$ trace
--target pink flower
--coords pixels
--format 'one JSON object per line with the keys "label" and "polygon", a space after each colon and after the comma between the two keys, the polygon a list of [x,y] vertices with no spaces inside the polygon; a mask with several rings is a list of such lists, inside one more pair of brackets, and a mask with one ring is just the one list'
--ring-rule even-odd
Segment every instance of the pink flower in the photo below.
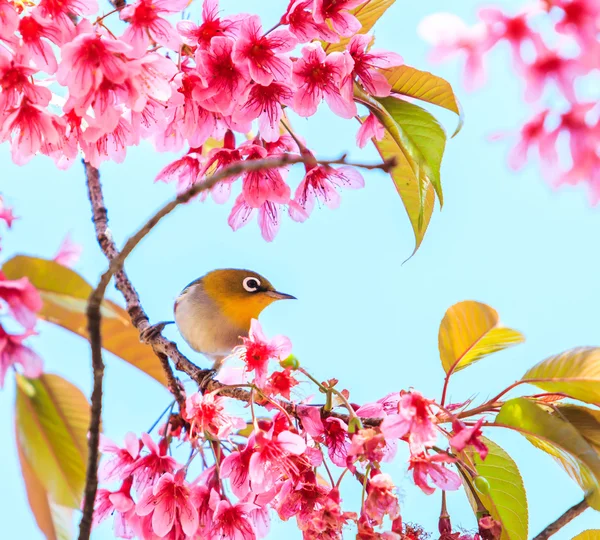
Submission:
{"label": "pink flower", "polygon": [[558,32],[571,35],[576,39],[580,46],[583,54],[589,57],[591,65],[597,63],[597,55],[600,50],[600,46],[597,38],[597,31],[598,19],[600,16],[600,6],[593,0],[555,0],[553,4],[562,11],[562,19],[556,23],[555,28]]}
{"label": "pink flower", "polygon": [[84,133],[80,143],[84,152],[86,159],[92,166],[97,167],[104,161],[111,159],[117,163],[121,163],[125,160],[127,147],[138,144],[138,134],[135,134],[129,121],[123,117],[119,116],[115,125],[106,130],[109,120],[108,118],[101,118],[90,124]]}
{"label": "pink flower", "polygon": [[379,525],[381,524],[386,514],[393,520],[400,516],[400,509],[397,496],[392,492],[396,489],[389,474],[383,473],[378,473],[369,479],[367,485],[367,497],[364,504],[364,511],[369,518]]}
{"label": "pink flower", "polygon": [[295,208],[290,208],[290,216],[297,221],[302,221],[312,213],[316,200],[332,209],[338,208],[341,198],[336,188],[341,187],[352,189],[358,189],[364,187],[364,178],[355,168],[344,166],[337,169],[327,165],[318,165],[314,163],[306,163],[306,175],[296,189],[294,201],[304,210],[304,214],[296,212]]}
{"label": "pink flower", "polygon": [[263,34],[260,18],[256,16],[251,16],[243,20],[240,33],[236,40],[232,57],[235,64],[244,64],[248,70],[253,80],[261,85],[266,86],[275,81],[287,81],[291,75],[292,63],[290,59],[281,54],[291,51],[297,43],[296,39],[290,31],[284,28],[279,28],[267,34]]}
{"label": "pink flower", "polygon": [[346,467],[348,451],[350,444],[348,438],[348,427],[342,420],[332,417],[328,417],[324,421],[321,419],[320,408],[308,406],[298,406],[298,414],[307,433],[316,441],[325,444],[328,450],[328,454],[332,462],[339,467]]}
{"label": "pink flower", "polygon": [[422,453],[417,455],[411,455],[410,460],[409,470],[413,470],[413,478],[416,485],[421,488],[423,492],[429,495],[435,491],[435,488],[431,487],[428,482],[428,476],[435,485],[441,489],[446,490],[457,490],[461,485],[461,481],[458,475],[454,472],[443,466],[442,463],[451,463],[455,460],[444,454],[427,455]]}
{"label": "pink flower", "polygon": [[336,52],[326,55],[320,43],[313,43],[302,48],[302,57],[294,63],[292,79],[298,88],[294,97],[294,109],[300,116],[307,117],[312,116],[315,112],[323,97],[334,113],[344,118],[352,118],[358,113],[351,94],[348,91],[348,85],[342,85],[344,79],[352,73],[354,63],[351,56],[346,52]]}
{"label": "pink flower", "polygon": [[291,457],[302,454],[307,447],[301,436],[286,430],[275,435],[273,426],[268,432],[260,430],[255,433],[253,452],[249,464],[249,476],[252,492],[257,493],[263,493],[270,490],[282,477],[292,477],[297,471],[297,467]]}
{"label": "pink flower", "polygon": [[329,21],[333,29],[342,36],[349,37],[356,33],[361,27],[360,21],[353,15],[347,11],[364,3],[364,0],[314,0],[313,7],[313,14],[314,20],[318,23],[323,23]]}
{"label": "pink flower", "polygon": [[324,506],[328,494],[330,489],[318,483],[315,476],[314,472],[310,470],[300,482],[295,482],[291,480],[285,481],[277,497],[276,509],[280,518],[286,520],[293,516],[297,516],[299,520],[307,520],[313,514],[315,509]]}
{"label": "pink flower", "polygon": [[254,438],[252,434],[244,450],[229,453],[222,462],[220,468],[222,477],[229,479],[232,492],[240,499],[244,498],[250,491],[250,484],[249,469],[250,459],[254,453],[252,449]]}
{"label": "pink flower", "polygon": [[139,456],[128,472],[134,476],[134,484],[138,493],[155,484],[156,480],[166,473],[173,473],[177,466],[176,460],[166,454],[168,447],[168,443],[167,439],[160,439],[158,446],[147,433],[142,433],[141,438],[143,443],[150,453],[143,456]]}
{"label": "pink flower", "polygon": [[178,51],[181,43],[180,37],[169,21],[162,16],[182,11],[188,4],[188,0],[139,0],[133,4],[127,5],[120,13],[120,18],[128,22],[128,26],[121,38],[124,42],[132,46],[134,55],[141,56],[146,50],[152,40],[174,51]]}
{"label": "pink flower", "polygon": [[222,439],[226,438],[235,429],[239,429],[245,427],[246,423],[240,418],[231,416],[225,412],[224,404],[228,399],[217,395],[213,392],[202,395],[198,392],[186,398],[186,405],[183,417],[190,422],[192,431],[197,435],[202,436],[205,431],[215,437]]}
{"label": "pink flower", "polygon": [[249,81],[249,72],[245,65],[234,62],[232,55],[234,41],[229,38],[217,36],[212,39],[208,49],[198,49],[196,53],[196,63],[201,76],[207,86],[203,88],[196,87],[193,96],[202,101],[205,108],[226,115],[230,115],[238,104],[245,101],[246,91]]}
{"label": "pink flower", "polygon": [[93,527],[97,526],[111,515],[114,516],[114,529],[115,537],[124,538],[133,538],[133,531],[128,523],[129,518],[134,514],[133,510],[135,505],[130,493],[132,481],[130,477],[123,484],[119,490],[114,492],[106,489],[97,489],[94,511]]}
{"label": "pink flower", "polygon": [[76,29],[71,18],[72,16],[91,15],[98,11],[98,5],[96,0],[41,0],[38,5],[37,9],[42,18],[47,20],[46,24],[50,26],[52,22],[57,25],[62,35],[62,41],[68,41],[76,34]]}
{"label": "pink flower", "polygon": [[453,436],[449,441],[450,445],[458,451],[462,451],[467,446],[471,445],[478,453],[481,459],[484,460],[488,453],[488,449],[484,442],[480,439],[483,435],[481,428],[484,419],[480,418],[473,426],[467,427],[461,422],[457,420],[453,421],[453,429],[455,434]]}
{"label": "pink flower", "polygon": [[260,324],[257,319],[252,319],[248,337],[242,337],[243,345],[236,347],[235,351],[245,363],[247,372],[255,371],[255,383],[260,387],[264,386],[266,380],[268,364],[269,360],[275,360],[280,361],[286,359],[291,353],[292,347],[290,339],[280,335],[276,336],[269,340],[265,335]]}
{"label": "pink flower", "polygon": [[357,133],[356,138],[357,146],[360,148],[364,148],[369,140],[374,139],[378,141],[382,140],[386,131],[383,126],[371,112],[367,117],[361,125]]}
{"label": "pink flower", "polygon": [[31,378],[36,378],[40,376],[42,372],[42,359],[32,350],[21,343],[34,333],[28,331],[23,334],[19,335],[8,334],[0,324],[0,388],[3,387],[6,374],[10,367],[18,364],[22,367],[24,376]]}
{"label": "pink flower", "polygon": [[286,370],[273,372],[267,380],[266,384],[263,390],[268,396],[275,396],[279,395],[286,399],[291,400],[291,389],[300,383],[294,378],[290,369],[284,369]]}
{"label": "pink flower", "polygon": [[212,540],[226,539],[231,540],[256,540],[256,535],[255,530],[250,515],[258,506],[247,503],[238,503],[233,505],[226,499],[221,499],[220,495],[213,489],[210,495],[210,506],[214,513],[212,519],[212,526],[209,538]]}
{"label": "pink flower", "polygon": [[313,19],[312,8],[313,0],[290,0],[286,13],[282,17],[280,23],[289,25],[289,29],[298,39],[302,43],[308,42],[316,38],[322,39],[331,43],[338,42],[339,38],[338,34],[331,30],[326,23],[318,23]]}
{"label": "pink flower", "polygon": [[2,196],[0,196],[0,220],[3,220],[6,224],[8,228],[12,228],[12,224],[15,219],[12,208],[5,205]]}
{"label": "pink flower", "polygon": [[176,474],[164,473],[152,487],[148,487],[141,495],[140,499],[136,506],[136,513],[141,516],[152,515],[152,528],[155,534],[160,537],[165,536],[178,524],[185,535],[192,537],[196,532],[199,525],[198,512],[193,503],[190,488],[185,479],[185,470],[181,469]]}
{"label": "pink flower", "polygon": [[47,40],[51,41],[57,44],[61,44],[61,37],[60,30],[42,19],[35,11],[29,16],[24,16],[20,20],[18,29],[22,38],[22,43],[21,47],[26,57],[30,58],[35,67],[49,74],[54,74],[58,65],[54,53],[50,44]]}
{"label": "pink flower", "polygon": [[465,53],[464,81],[465,88],[470,91],[474,90],[482,86],[485,80],[483,57],[488,48],[488,38],[486,25],[482,23],[469,27],[458,16],[448,13],[436,13],[426,17],[419,23],[418,30],[419,36],[434,47],[430,55],[431,62],[441,62],[459,53]]}
{"label": "pink flower", "polygon": [[156,177],[155,182],[163,182],[167,183],[175,181],[177,184],[177,190],[181,192],[187,189],[197,182],[203,166],[203,158],[201,154],[201,149],[190,149],[187,154],[164,167]]}
{"label": "pink flower", "polygon": [[549,80],[553,80],[566,99],[573,103],[577,101],[574,89],[574,81],[577,75],[581,74],[582,66],[572,59],[566,58],[542,45],[538,48],[536,58],[531,64],[527,64],[524,69],[526,81],[525,98],[529,103],[540,99],[545,86]]}
{"label": "pink flower", "polygon": [[0,297],[8,306],[9,311],[18,322],[27,330],[31,330],[35,326],[37,318],[35,314],[42,309],[43,303],[39,293],[36,288],[32,285],[26,276],[17,280],[8,280],[4,274],[0,271]]}
{"label": "pink flower", "polygon": [[348,464],[352,463],[354,460],[367,461],[371,463],[378,463],[383,462],[387,452],[385,439],[382,433],[372,428],[365,428],[352,435],[351,443],[347,453],[348,455]]}
{"label": "pink flower", "polygon": [[293,90],[288,84],[276,82],[270,84],[265,86],[258,84],[253,85],[250,90],[246,102],[241,107],[234,112],[234,118],[246,121],[250,120],[259,119],[259,130],[261,138],[267,142],[276,142],[280,137],[280,122],[282,115],[282,105],[292,106],[293,100]]}
{"label": "pink flower", "polygon": [[43,108],[28,101],[24,100],[19,107],[8,114],[0,125],[0,141],[7,140],[12,134],[11,150],[13,161],[19,165],[23,165],[39,152],[44,144],[59,144],[61,134],[53,121],[54,117]]}
{"label": "pink flower", "polygon": [[64,266],[71,267],[77,263],[83,251],[83,246],[73,241],[70,234],[67,234],[60,245],[58,250],[53,260]]}
{"label": "pink flower", "polygon": [[550,164],[555,164],[558,158],[556,152],[553,139],[545,129],[545,125],[547,117],[550,111],[546,109],[536,114],[520,128],[519,140],[515,146],[509,151],[508,162],[510,167],[515,170],[522,168],[526,163],[529,151],[533,147],[537,146],[540,157],[544,163]]}
{"label": "pink flower", "polygon": [[19,16],[12,3],[6,0],[0,0],[0,38],[10,42],[14,37],[13,33],[17,30],[19,22]]}
{"label": "pink flower", "polygon": [[387,439],[400,438],[408,435],[412,453],[419,453],[424,451],[425,447],[429,447],[436,443],[437,435],[435,421],[435,417],[431,411],[430,406],[433,402],[424,398],[418,391],[402,392],[398,404],[397,414],[388,415],[383,421],[380,427],[381,431]]}
{"label": "pink flower", "polygon": [[[383,97],[389,96],[391,92],[391,86],[383,74],[380,73],[377,68],[386,68],[398,66],[403,64],[403,58],[396,53],[369,49],[374,37],[364,34],[356,34],[351,40],[346,48],[354,61],[354,66],[352,74],[356,75],[366,90],[374,96]],[[348,82],[352,85],[352,79]]]}
{"label": "pink flower", "polygon": [[113,454],[112,457],[104,462],[99,471],[99,477],[102,482],[106,482],[114,480],[126,480],[130,475],[133,466],[139,456],[141,443],[134,433],[128,432],[125,436],[124,441],[125,445],[122,449],[112,441],[103,435],[101,435],[100,444],[100,449],[103,454]]}
{"label": "pink flower", "polygon": [[62,85],[67,86],[71,95],[76,96],[83,96],[98,88],[104,77],[115,84],[123,83],[130,74],[125,54],[130,52],[131,48],[123,42],[105,37],[96,33],[83,33],[62,47],[61,52],[62,59],[56,74],[57,79]]}
{"label": "pink flower", "polygon": [[177,28],[185,43],[191,46],[198,46],[201,48],[208,48],[213,37],[220,36],[235,38],[237,35],[241,21],[225,18],[218,18],[219,9],[218,0],[204,0],[202,11],[202,22],[199,26],[189,21],[178,21]]}
{"label": "pink flower", "polygon": [[16,56],[12,56],[2,48],[0,48],[0,110],[4,111],[16,108],[20,105],[22,98],[26,98],[29,102],[43,107],[47,106],[50,101],[52,95],[49,89],[33,83],[33,76],[37,70],[28,67],[28,59],[20,55]]}
{"label": "pink flower", "polygon": [[342,539],[342,530],[349,520],[356,520],[356,514],[342,511],[340,503],[340,498],[338,490],[334,487],[323,500],[321,505],[314,510],[311,514],[303,516],[298,516],[298,523],[299,527],[303,532],[303,538],[307,540],[338,539]]}
{"label": "pink flower", "polygon": [[[266,169],[246,172],[243,176],[242,193],[247,204],[255,208],[260,208],[265,202],[269,201],[282,204],[289,202],[290,198],[290,188],[284,181],[279,169],[270,168]],[[268,157],[268,152],[264,147],[253,144],[247,148],[248,160],[260,159],[264,159]]]}

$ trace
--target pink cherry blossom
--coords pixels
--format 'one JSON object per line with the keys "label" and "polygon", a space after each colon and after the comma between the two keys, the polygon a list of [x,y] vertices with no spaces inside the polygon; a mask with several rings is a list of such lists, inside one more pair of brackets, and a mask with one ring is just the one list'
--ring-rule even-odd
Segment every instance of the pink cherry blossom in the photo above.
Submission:
{"label": "pink cherry blossom", "polygon": [[289,25],[289,29],[298,39],[302,43],[308,42],[316,38],[322,39],[330,43],[334,43],[340,40],[339,36],[336,32],[332,31],[326,23],[317,23],[314,18],[312,12],[313,0],[290,0],[288,7],[280,22]]}
{"label": "pink cherry blossom", "polygon": [[383,126],[371,112],[362,123],[356,135],[357,146],[360,148],[364,148],[370,139],[374,139],[378,141],[382,140],[386,131]]}
{"label": "pink cherry blossom", "polygon": [[190,428],[192,432],[202,436],[204,432],[220,439],[227,438],[230,433],[235,429],[239,429],[245,427],[246,423],[240,418],[229,415],[225,411],[225,404],[229,399],[217,395],[213,392],[204,394],[198,392],[193,394],[186,399],[185,410],[183,413],[183,417],[190,422]]}
{"label": "pink cherry blossom", "polygon": [[281,361],[288,357],[291,353],[292,347],[291,342],[287,337],[279,335],[269,339],[265,335],[260,324],[257,319],[252,319],[249,332],[247,337],[242,337],[243,345],[237,347],[234,350],[246,364],[245,368],[247,372],[255,371],[255,378],[254,382],[260,387],[264,385],[266,380],[269,360],[274,360]]}
{"label": "pink cherry blossom", "polygon": [[111,515],[114,516],[114,524],[113,524],[115,536],[119,538],[133,538],[133,531],[128,522],[134,512],[135,503],[131,496],[130,491],[132,484],[131,477],[122,484],[120,489],[116,491],[112,491],[102,488],[97,490],[94,510],[93,523],[93,527],[97,526]]}
{"label": "pink cherry blossom", "polygon": [[177,52],[182,41],[175,29],[164,16],[182,11],[188,4],[188,0],[139,0],[132,4],[128,4],[120,13],[120,18],[128,22],[127,28],[121,38],[126,43],[132,46],[134,55],[141,56],[146,50],[151,40]]}
{"label": "pink cherry blossom", "polygon": [[324,444],[327,448],[329,457],[334,464],[340,467],[345,467],[347,462],[348,449],[350,445],[348,437],[348,426],[340,419],[333,417],[329,417],[322,421],[321,417],[320,408],[308,406],[298,406],[297,412],[307,433],[316,441]]}
{"label": "pink cherry blossom", "polygon": [[179,21],[177,24],[177,29],[185,43],[191,46],[198,46],[202,48],[208,48],[213,37],[218,36],[222,36],[234,38],[237,36],[241,22],[230,18],[218,18],[219,9],[218,0],[204,0],[202,11],[202,22],[199,26],[190,21]]}
{"label": "pink cherry blossom", "polygon": [[291,392],[292,388],[298,385],[299,381],[295,379],[290,369],[286,369],[282,371],[276,371],[271,374],[267,380],[264,390],[267,395],[274,396],[279,395],[286,399],[291,399]]}
{"label": "pink cherry blossom", "polygon": [[17,30],[19,22],[19,16],[12,3],[7,0],[0,0],[0,39],[12,40],[14,32]]}
{"label": "pink cherry blossom", "polygon": [[32,285],[27,277],[25,277],[15,280],[8,280],[4,274],[0,270],[0,300],[4,301],[8,307],[9,311],[17,321],[27,330],[31,330],[35,325],[37,320],[36,313],[42,309],[43,303],[39,293],[36,288]]}
{"label": "pink cherry blossom", "polygon": [[266,201],[261,207],[257,209],[249,205],[246,201],[242,193],[236,199],[228,219],[229,226],[235,231],[247,224],[253,218],[255,214],[258,214],[258,222],[262,237],[268,242],[273,241],[280,227],[280,212],[279,205],[270,201]]}
{"label": "pink cherry blossom", "polygon": [[313,14],[314,20],[318,23],[322,23],[329,22],[334,30],[342,36],[349,37],[355,34],[361,27],[360,21],[348,11],[364,3],[364,0],[314,0],[313,7]]}
{"label": "pink cherry blossom", "polygon": [[170,456],[166,455],[168,444],[167,439],[160,439],[158,446],[147,433],[142,433],[141,440],[149,452],[148,454],[138,457],[133,464],[129,472],[134,476],[134,486],[139,493],[152,486],[160,477],[166,473],[173,473],[177,467],[177,463],[175,459]]}
{"label": "pink cherry blossom", "polygon": [[0,194],[0,220],[4,221],[9,229],[12,227],[12,224],[15,219],[12,208],[5,205],[4,200]]}
{"label": "pink cherry blossom", "polygon": [[553,3],[562,13],[562,18],[556,23],[555,28],[557,32],[573,36],[580,46],[584,62],[586,59],[592,68],[597,65],[598,54],[600,51],[600,45],[597,38],[598,21],[600,17],[600,7],[598,3],[593,0],[557,0]]}
{"label": "pink cherry blossom", "polygon": [[289,431],[283,431],[275,435],[273,428],[268,432],[260,430],[255,433],[253,453],[249,463],[249,477],[253,493],[263,493],[270,490],[278,480],[285,476],[293,476],[298,469],[290,456],[302,454],[307,447],[302,437]]}
{"label": "pink cherry blossom", "polygon": [[348,522],[356,520],[356,513],[344,512],[341,508],[341,502],[338,490],[334,487],[322,501],[322,504],[317,507],[310,514],[297,517],[299,527],[303,532],[303,537],[305,540],[338,539],[342,539],[342,529]]}
{"label": "pink cherry blossom", "polygon": [[111,159],[117,163],[122,163],[125,159],[127,147],[139,144],[138,135],[134,132],[130,123],[127,119],[121,116],[116,118],[116,125],[111,127],[107,130],[110,121],[108,117],[98,119],[91,124],[83,134],[81,143],[85,154],[86,159],[92,166],[97,167],[104,161]]}
{"label": "pink cherry blossom", "polygon": [[382,432],[386,438],[400,438],[408,435],[412,453],[419,453],[424,451],[425,447],[429,447],[436,443],[437,436],[435,418],[431,410],[432,400],[427,400],[418,391],[402,392],[398,404],[397,414],[388,415],[383,421],[380,427]]}
{"label": "pink cherry blossom", "polygon": [[352,435],[351,442],[348,452],[348,466],[355,460],[366,461],[373,463],[383,462],[387,453],[386,442],[383,434],[372,428],[364,428]]}
{"label": "pink cherry blossom", "polygon": [[210,497],[210,506],[214,513],[212,519],[212,526],[209,538],[212,540],[228,539],[235,540],[256,540],[256,534],[253,522],[251,516],[252,512],[257,508],[255,504],[243,503],[232,504],[226,499],[222,499],[215,490],[212,490]]}
{"label": "pink cherry blossom", "polygon": [[50,41],[56,44],[61,44],[61,37],[60,30],[45,21],[34,11],[31,16],[24,16],[20,20],[18,29],[22,39],[21,49],[37,68],[49,74],[54,74],[58,66],[55,55],[49,42]]}
{"label": "pink cherry blossom", "polygon": [[152,528],[155,534],[160,537],[165,537],[174,527],[179,526],[185,535],[191,537],[196,533],[199,523],[198,511],[193,503],[191,490],[185,479],[185,470],[181,469],[174,475],[168,472],[163,474],[153,486],[145,489],[141,495],[136,507],[136,513],[140,516],[152,515]]}
{"label": "pink cherry blossom", "polygon": [[467,446],[472,446],[479,455],[482,460],[484,460],[488,453],[488,449],[484,442],[480,439],[483,435],[481,428],[484,419],[480,418],[472,427],[466,427],[465,424],[457,420],[453,422],[453,430],[455,434],[450,438],[449,442],[451,446],[460,452]]}
{"label": "pink cherry blossom", "polygon": [[306,163],[306,175],[296,189],[294,200],[303,210],[306,214],[298,213],[295,208],[290,208],[290,216],[297,221],[303,221],[305,217],[311,214],[317,201],[332,209],[337,208],[342,200],[336,188],[341,187],[349,189],[358,189],[364,187],[364,180],[361,174],[352,167],[344,166],[336,169],[327,165],[318,165],[314,163]]}
{"label": "pink cherry blossom", "polygon": [[70,234],[67,234],[61,243],[53,260],[64,266],[72,267],[77,263],[81,256],[83,250],[83,246],[73,241]]}
{"label": "pink cherry blossom", "polygon": [[359,80],[367,91],[375,96],[384,97],[389,96],[391,91],[391,86],[383,74],[377,68],[388,68],[403,65],[403,58],[396,53],[369,49],[374,37],[364,34],[358,34],[353,36],[348,45],[347,49],[349,53],[354,61],[354,66],[352,74],[357,76]]}
{"label": "pink cherry blossom", "polygon": [[30,336],[33,335],[33,331],[27,331],[23,334],[17,335],[7,333],[0,324],[0,388],[3,387],[6,374],[9,368],[15,365],[20,365],[26,377],[35,378],[39,377],[42,372],[42,359],[32,350],[28,347],[23,345],[23,341]]}
{"label": "pink cherry blossom", "polygon": [[487,26],[481,22],[469,28],[458,16],[448,13],[437,13],[426,17],[419,23],[418,32],[422,39],[434,46],[429,58],[433,62],[441,62],[459,53],[464,53],[465,57],[464,82],[465,88],[470,91],[474,90],[482,86],[485,81],[485,73],[483,61],[483,56],[488,47],[488,41]]}
{"label": "pink cherry blossom", "polygon": [[101,434],[100,449],[104,456],[112,453],[112,457],[103,462],[99,470],[99,478],[102,482],[106,482],[114,480],[125,480],[129,477],[133,465],[139,456],[141,443],[134,433],[129,432],[125,435],[124,442],[124,448],[120,447],[107,437]]}
{"label": "pink cherry blossom", "polygon": [[358,113],[352,96],[348,91],[348,85],[342,85],[344,79],[352,73],[354,63],[351,56],[346,52],[333,52],[327,56],[320,43],[313,43],[302,48],[302,56],[294,63],[292,80],[298,86],[294,98],[294,109],[300,116],[307,117],[311,116],[315,113],[320,102],[324,99],[334,113],[344,118],[352,118]]}
{"label": "pink cherry blossom", "polygon": [[409,462],[409,470],[413,470],[413,478],[416,485],[421,488],[423,492],[429,495],[433,493],[436,489],[428,483],[428,476],[438,488],[445,490],[457,490],[461,485],[460,476],[446,467],[442,463],[451,463],[455,460],[444,454],[427,455],[423,453],[417,455],[411,455]]}
{"label": "pink cherry blossom", "polygon": [[28,67],[28,59],[20,55],[14,56],[10,55],[5,49],[0,48],[0,110],[4,111],[16,108],[21,102],[22,98],[26,98],[31,103],[43,107],[47,106],[51,98],[51,91],[47,88],[34,84],[32,79],[37,70]]}
{"label": "pink cherry blossom", "polygon": [[250,76],[248,70],[244,64],[238,64],[234,61],[232,56],[234,41],[229,38],[219,36],[212,38],[209,49],[199,49],[196,53],[196,62],[200,75],[207,85],[203,88],[195,87],[194,96],[198,99],[203,101],[203,106],[208,109],[226,115],[230,115],[236,106],[244,102]]}
{"label": "pink cherry blossom", "polygon": [[8,114],[0,125],[0,143],[12,137],[11,150],[13,161],[20,165],[26,164],[35,154],[39,152],[44,144],[58,144],[61,136],[53,117],[46,109],[28,101],[24,100],[19,107]]}
{"label": "pink cherry blossom", "polygon": [[62,85],[67,86],[71,95],[76,96],[83,96],[96,89],[105,78],[114,83],[123,83],[130,74],[125,54],[130,53],[131,49],[128,45],[120,41],[106,37],[97,33],[82,33],[61,48],[61,61],[56,74],[57,79]]}
{"label": "pink cherry blossom", "polygon": [[181,192],[187,189],[197,182],[204,164],[204,159],[201,153],[201,149],[189,149],[187,154],[164,167],[156,176],[155,182],[176,182],[178,191]]}
{"label": "pink cherry blossom", "polygon": [[[242,193],[247,204],[255,208],[259,208],[269,201],[275,203],[286,204],[290,199],[290,187],[284,182],[280,169],[271,168],[246,172],[243,176]],[[245,149],[248,160],[259,159],[264,159],[268,156],[268,152],[264,147],[252,144]]]}
{"label": "pink cherry blossom", "polygon": [[554,141],[545,128],[547,118],[550,111],[546,109],[536,114],[521,127],[517,144],[510,150],[508,158],[509,166],[516,171],[525,165],[530,149],[537,146],[539,155],[542,161],[550,166],[556,163],[558,157],[554,145]]}
{"label": "pink cherry blossom", "polygon": [[282,54],[292,50],[297,43],[296,39],[290,31],[284,28],[279,28],[267,34],[263,34],[260,18],[256,16],[251,16],[243,20],[240,33],[235,42],[235,46],[232,57],[235,64],[244,64],[248,70],[252,79],[261,85],[267,86],[274,81],[287,81],[291,74],[292,64],[291,60]]}
{"label": "pink cherry blossom", "polygon": [[392,521],[400,516],[400,509],[398,499],[393,492],[396,489],[390,475],[386,473],[377,473],[368,480],[367,487],[367,496],[365,500],[364,509],[365,514],[379,526],[387,514]]}
{"label": "pink cherry blossom", "polygon": [[314,509],[323,506],[330,489],[318,483],[315,476],[314,472],[310,470],[301,481],[296,483],[291,480],[287,480],[283,485],[278,495],[275,507],[281,519],[286,520],[296,515],[299,520],[306,520],[313,513]]}
{"label": "pink cherry blossom", "polygon": [[47,20],[48,25],[54,23],[61,32],[63,41],[67,41],[73,37],[76,31],[75,27],[71,18],[72,16],[90,15],[98,12],[98,4],[96,0],[41,0],[36,8],[42,18]]}

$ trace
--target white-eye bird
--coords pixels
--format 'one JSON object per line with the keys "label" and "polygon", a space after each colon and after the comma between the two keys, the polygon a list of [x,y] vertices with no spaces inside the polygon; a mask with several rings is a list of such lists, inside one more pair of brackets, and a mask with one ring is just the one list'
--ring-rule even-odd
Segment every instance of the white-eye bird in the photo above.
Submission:
{"label": "white-eye bird", "polygon": [[[216,269],[188,284],[176,299],[174,306],[174,318],[180,334],[192,349],[203,354],[214,363],[213,369],[218,370],[224,360],[231,352],[234,347],[242,344],[241,338],[248,335],[251,319],[257,319],[260,313],[273,302],[284,299],[296,299],[291,295],[278,292],[268,280],[256,272],[243,269]],[[156,327],[162,329],[165,323],[159,323]]]}

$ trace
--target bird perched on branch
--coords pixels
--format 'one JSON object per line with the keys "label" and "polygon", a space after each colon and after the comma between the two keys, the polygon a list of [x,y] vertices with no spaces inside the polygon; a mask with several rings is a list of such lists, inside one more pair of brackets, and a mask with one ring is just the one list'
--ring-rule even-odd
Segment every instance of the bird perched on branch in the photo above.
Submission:
{"label": "bird perched on branch", "polygon": [[148,328],[143,334],[142,339],[146,342],[151,335],[161,331],[165,325],[175,322],[181,335],[192,349],[203,354],[213,362],[213,369],[218,370],[224,360],[231,352],[234,347],[242,343],[241,337],[248,336],[251,320],[257,318],[263,310],[273,302],[284,299],[295,299],[294,296],[277,291],[267,279],[253,271],[241,269],[219,269],[210,272],[186,286],[174,302],[174,321],[162,322]]}

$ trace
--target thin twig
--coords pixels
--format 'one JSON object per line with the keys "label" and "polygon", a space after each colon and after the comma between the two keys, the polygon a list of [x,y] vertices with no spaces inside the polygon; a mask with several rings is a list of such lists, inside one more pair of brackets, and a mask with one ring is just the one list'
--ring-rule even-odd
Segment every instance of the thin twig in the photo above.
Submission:
{"label": "thin twig", "polygon": [[556,520],[550,524],[540,533],[532,540],[546,540],[553,535],[586,510],[589,506],[589,505],[585,498],[570,508]]}

